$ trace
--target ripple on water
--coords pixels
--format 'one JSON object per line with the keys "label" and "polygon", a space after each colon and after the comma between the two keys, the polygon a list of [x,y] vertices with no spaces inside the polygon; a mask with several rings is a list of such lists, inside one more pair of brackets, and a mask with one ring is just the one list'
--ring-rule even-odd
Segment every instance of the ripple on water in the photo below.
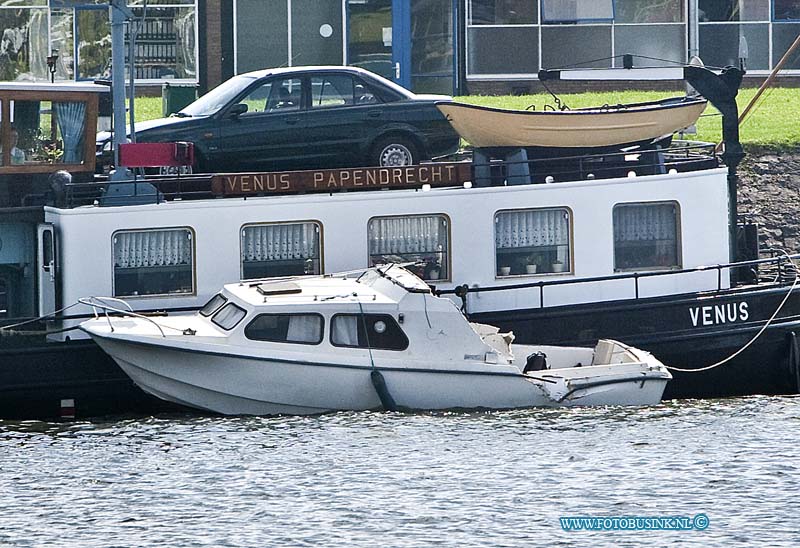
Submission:
{"label": "ripple on water", "polygon": [[[796,455],[800,398],[754,397],[722,400],[675,401],[648,408],[563,409],[473,413],[341,413],[312,417],[223,417],[192,415],[168,415],[60,423],[0,421],[0,525],[0,545],[25,546],[394,546],[633,546],[678,543],[688,546],[770,545],[795,547],[800,542],[793,507],[800,485]],[[712,524],[703,532],[563,532],[558,516],[690,515],[707,512]]]}

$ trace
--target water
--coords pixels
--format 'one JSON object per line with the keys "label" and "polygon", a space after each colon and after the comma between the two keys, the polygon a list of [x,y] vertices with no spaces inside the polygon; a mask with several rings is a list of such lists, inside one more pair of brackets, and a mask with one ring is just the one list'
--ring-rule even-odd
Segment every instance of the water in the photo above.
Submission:
{"label": "water", "polygon": [[[318,417],[236,418],[178,415],[72,423],[0,422],[0,546],[116,547],[257,546],[427,547],[623,546],[796,546],[800,544],[796,498],[800,491],[800,397],[754,397],[741,399],[669,402],[649,409],[613,408],[455,414],[340,413]],[[695,515],[707,513],[711,523],[705,531],[632,531],[568,532],[561,529],[559,516]]]}

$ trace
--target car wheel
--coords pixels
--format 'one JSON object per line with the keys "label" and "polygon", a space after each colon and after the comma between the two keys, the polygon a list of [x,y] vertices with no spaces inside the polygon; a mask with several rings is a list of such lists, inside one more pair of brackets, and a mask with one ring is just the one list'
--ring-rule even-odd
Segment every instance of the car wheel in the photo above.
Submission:
{"label": "car wheel", "polygon": [[417,163],[419,158],[417,147],[410,139],[402,136],[393,136],[378,140],[373,148],[372,163],[381,167],[392,167],[413,165]]}

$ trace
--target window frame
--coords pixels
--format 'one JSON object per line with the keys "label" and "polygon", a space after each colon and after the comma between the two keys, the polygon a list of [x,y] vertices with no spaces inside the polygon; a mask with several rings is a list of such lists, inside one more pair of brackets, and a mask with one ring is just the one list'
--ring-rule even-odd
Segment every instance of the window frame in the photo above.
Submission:
{"label": "window frame", "polygon": [[431,282],[435,283],[448,282],[452,281],[452,220],[448,214],[442,212],[438,213],[418,213],[391,215],[382,215],[370,217],[367,221],[366,234],[367,242],[367,259],[366,263],[369,269],[376,265],[370,266],[372,255],[370,247],[370,225],[374,220],[391,219],[416,218],[429,217],[439,217],[445,220],[446,226],[446,247],[443,260],[442,265],[446,266],[446,277],[441,276],[441,268],[440,271],[440,277],[436,279],[425,279],[420,276],[426,283]]}
{"label": "window frame", "polygon": [[[611,12],[610,18],[595,18],[581,19],[576,17],[575,19],[546,19],[545,11],[546,9],[545,5],[550,0],[539,0],[540,10],[540,17],[541,25],[556,25],[573,24],[577,25],[598,23],[602,24],[604,23],[611,24],[615,21],[616,13],[616,0],[605,0],[610,4]],[[586,1],[590,1],[595,4],[598,0],[583,0]],[[578,2],[582,0],[574,0]]]}
{"label": "window frame", "polygon": [[[612,206],[611,217],[612,262],[613,273],[624,273],[640,271],[660,271],[681,270],[683,265],[682,248],[682,233],[681,212],[680,203],[675,200],[660,200],[656,201],[617,202]],[[640,266],[628,268],[617,268],[617,246],[614,237],[614,211],[619,207],[646,206],[657,206],[659,205],[673,205],[675,217],[675,230],[676,264],[668,266]]]}
{"label": "window frame", "polygon": [[318,251],[319,273],[309,275],[321,275],[325,273],[324,256],[324,226],[321,220],[313,219],[306,219],[304,220],[281,221],[259,222],[252,222],[241,225],[239,232],[239,251],[240,281],[260,279],[263,278],[244,278],[244,230],[249,227],[274,226],[304,224],[315,224],[318,231]]}
{"label": "window frame", "polygon": [[[345,348],[371,350],[380,350],[396,352],[401,352],[407,350],[410,344],[408,336],[402,328],[399,321],[392,315],[388,313],[374,313],[346,312],[344,313],[336,313],[331,317],[330,324],[328,331],[328,337],[331,345],[338,348]],[[374,346],[371,341],[368,329],[364,324],[369,316],[374,316],[377,320],[383,318],[389,318],[397,328],[398,332],[402,334],[404,339],[404,344],[402,348],[390,348]],[[355,345],[347,345],[334,342],[333,331],[335,322],[337,318],[344,316],[353,316],[357,318],[357,334],[358,332],[358,325],[362,327],[368,342],[367,346]]]}
{"label": "window frame", "polygon": [[[504,209],[495,211],[493,218],[494,271],[495,279],[500,280],[529,277],[534,277],[560,275],[575,275],[574,252],[574,213],[571,207],[567,206],[552,206],[550,207]],[[497,220],[499,215],[506,213],[529,212],[531,211],[564,211],[568,216],[567,226],[568,234],[568,248],[567,252],[568,260],[567,269],[561,272],[538,272],[534,273],[499,275],[498,253],[497,240]],[[505,249],[515,249],[513,248],[502,248]]]}
{"label": "window frame", "polygon": [[[42,102],[50,102],[52,108],[53,103],[83,103],[85,107],[85,120],[83,160],[77,163],[47,162],[15,164],[11,164],[10,147],[4,147],[0,167],[0,174],[33,173],[50,173],[57,168],[67,170],[72,173],[94,173],[96,161],[96,139],[91,137],[96,133],[99,99],[99,91],[72,91],[56,92],[45,90],[0,90],[0,142],[9,143],[12,125],[11,120],[11,102],[13,102],[16,110],[16,102],[38,102],[40,107]],[[67,82],[68,86],[73,83]]]}
{"label": "window frame", "polygon": [[[303,312],[301,313],[259,313],[245,326],[243,333],[246,339],[256,342],[263,342],[283,344],[298,344],[312,346],[316,346],[321,344],[325,337],[325,332],[326,328],[324,315],[316,312]],[[311,316],[320,318],[320,325],[319,338],[316,342],[281,340],[251,338],[248,334],[248,330],[255,321],[264,316],[284,317],[301,316]]]}
{"label": "window frame", "polygon": [[[212,316],[222,308],[230,300],[221,293],[217,293],[208,300],[198,312],[204,317],[208,317]],[[222,302],[211,311],[207,313],[203,311],[217,298],[222,299]]]}
{"label": "window frame", "polygon": [[[133,298],[168,298],[193,296],[197,296],[197,240],[194,228],[190,226],[177,226],[175,227],[141,228],[135,229],[119,229],[114,231],[111,235],[111,263],[112,285],[112,295],[118,298],[122,297],[130,299]],[[114,265],[114,240],[118,234],[141,232],[174,231],[177,230],[186,230],[191,236],[191,281],[192,287],[190,292],[174,293],[165,293],[138,295],[116,295],[116,269]]]}
{"label": "window frame", "polygon": [[[240,306],[234,302],[228,301],[210,317],[210,321],[215,325],[220,328],[226,331],[230,331],[236,328],[248,315],[248,311]],[[233,307],[243,312],[243,315],[234,323],[229,327],[227,327],[218,322],[215,318],[218,314],[228,306]]]}

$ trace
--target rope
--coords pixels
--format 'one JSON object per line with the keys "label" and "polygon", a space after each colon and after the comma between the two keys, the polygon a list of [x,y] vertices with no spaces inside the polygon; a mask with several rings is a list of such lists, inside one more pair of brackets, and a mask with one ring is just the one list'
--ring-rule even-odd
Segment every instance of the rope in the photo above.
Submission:
{"label": "rope", "polygon": [[691,373],[711,370],[728,362],[739,355],[756,341],[772,323],[791,295],[800,280],[800,275],[798,275],[798,267],[791,257],[784,252],[785,255],[795,269],[795,278],[789,290],[775,311],[754,337],[738,350],[726,358],[711,365],[705,367],[694,369],[688,369],[669,366],[664,366],[669,370],[680,372]]}
{"label": "rope", "polygon": [[367,348],[369,353],[371,368],[375,371],[375,366],[370,340],[369,333],[364,312],[362,303],[357,293],[353,293],[353,296],[357,298],[360,310],[360,314],[367,344]]}
{"label": "rope", "polygon": [[5,331],[13,331],[17,327],[24,325],[41,321],[47,318],[54,317],[58,314],[76,306],[81,303],[76,302],[70,305],[55,311],[49,314],[45,315],[32,319],[21,322],[0,327],[0,332]]}
{"label": "rope", "polygon": [[47,330],[25,331],[14,330],[6,331],[0,331],[0,337],[5,336],[9,337],[20,336],[32,336],[51,335],[63,333],[79,329],[79,326],[72,326],[72,327],[55,330]]}

